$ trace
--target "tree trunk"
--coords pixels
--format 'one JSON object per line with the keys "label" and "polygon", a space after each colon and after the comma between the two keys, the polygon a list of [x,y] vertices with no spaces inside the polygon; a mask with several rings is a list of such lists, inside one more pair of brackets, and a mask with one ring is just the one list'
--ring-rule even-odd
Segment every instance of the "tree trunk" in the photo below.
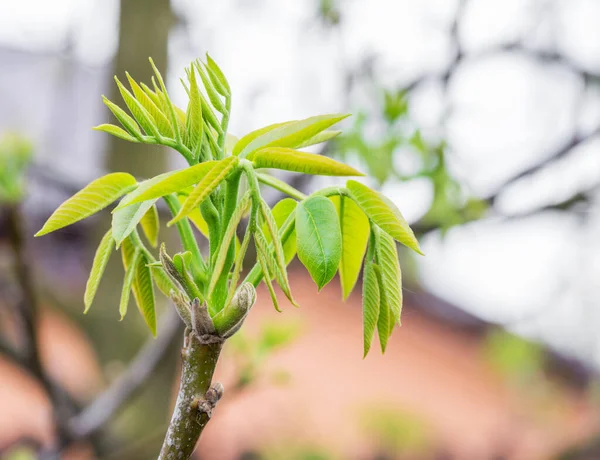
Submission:
{"label": "tree trunk", "polygon": [[[168,42],[168,35],[174,23],[174,17],[171,11],[169,0],[121,0],[121,7],[119,33],[119,46],[114,68],[114,73],[125,84],[125,71],[129,72],[136,81],[142,81],[151,86],[150,79],[153,74],[148,58],[152,57],[161,74],[166,75]],[[127,171],[137,176],[147,178],[167,170],[167,161],[164,148],[127,142],[111,136],[108,156],[106,160],[108,169],[112,171]],[[121,97],[116,85],[112,85],[111,100],[121,102]]]}

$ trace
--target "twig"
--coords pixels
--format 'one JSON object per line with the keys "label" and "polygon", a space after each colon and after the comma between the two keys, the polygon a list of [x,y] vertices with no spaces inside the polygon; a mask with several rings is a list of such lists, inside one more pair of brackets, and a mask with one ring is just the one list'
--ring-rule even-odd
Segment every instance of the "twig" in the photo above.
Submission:
{"label": "twig", "polygon": [[[11,346],[4,341],[0,341],[0,355],[8,359],[25,371],[32,374],[33,377],[37,377],[32,372],[31,368],[27,366],[21,355]],[[65,405],[69,407],[72,412],[78,411],[79,405],[62,386],[48,377],[47,377],[49,386],[51,387],[53,393],[59,397],[61,401],[65,401]]]}
{"label": "twig", "polygon": [[18,302],[16,310],[22,331],[22,354],[24,363],[40,381],[48,392],[50,387],[40,361],[37,339],[37,324],[38,304],[31,278],[27,257],[25,253],[23,236],[24,230],[19,205],[12,204],[5,207],[8,235],[14,254],[14,268],[21,291],[22,300]]}
{"label": "twig", "polygon": [[499,187],[495,193],[488,198],[488,199],[492,205],[494,201],[505,188],[515,183],[523,178],[534,174],[550,164],[570,154],[572,150],[595,136],[600,135],[600,126],[585,136],[574,134],[571,139],[549,156],[548,159],[522,171],[511,178]]}
{"label": "twig", "polygon": [[26,370],[28,370],[27,366],[23,366],[24,363],[21,357],[17,351],[3,340],[0,340],[0,355],[1,355],[7,358],[15,364],[22,367]]}
{"label": "twig", "polygon": [[[10,204],[5,206],[6,221],[8,237],[14,251],[14,268],[21,291],[22,298],[16,305],[15,311],[21,328],[22,351],[20,355],[21,364],[38,380],[44,389],[53,405],[55,420],[57,426],[58,448],[68,442],[69,437],[66,428],[66,421],[75,409],[74,404],[65,391],[60,390],[50,379],[43,368],[40,357],[37,331],[39,306],[25,249],[24,232],[24,225],[19,204]],[[54,454],[48,454],[48,458],[54,457]]]}
{"label": "twig", "polygon": [[158,335],[156,339],[152,338],[147,341],[125,371],[107,390],[102,393],[79,414],[71,418],[69,422],[69,428],[72,435],[77,439],[87,438],[102,429],[109,420],[120,410],[124,408],[124,403],[134,397],[161,362],[174,342],[179,338],[179,334],[183,329],[183,325],[174,308],[169,308],[165,314],[163,330]]}

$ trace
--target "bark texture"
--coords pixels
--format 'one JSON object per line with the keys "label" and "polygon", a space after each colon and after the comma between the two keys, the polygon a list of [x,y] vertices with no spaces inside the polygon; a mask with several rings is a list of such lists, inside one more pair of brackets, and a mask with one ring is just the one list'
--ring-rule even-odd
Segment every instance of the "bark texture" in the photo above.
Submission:
{"label": "bark texture", "polygon": [[160,453],[159,460],[190,459],[200,435],[210,418],[212,410],[223,391],[219,384],[211,387],[213,374],[222,348],[223,340],[215,336],[205,336],[201,339],[192,331],[187,338],[182,351],[182,373],[179,391],[171,422]]}

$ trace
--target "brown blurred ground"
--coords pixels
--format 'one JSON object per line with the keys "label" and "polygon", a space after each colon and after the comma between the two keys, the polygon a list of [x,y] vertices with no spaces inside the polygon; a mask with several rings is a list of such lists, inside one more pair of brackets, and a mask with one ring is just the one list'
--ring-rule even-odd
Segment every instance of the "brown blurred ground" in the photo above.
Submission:
{"label": "brown blurred ground", "polygon": [[227,386],[224,399],[204,434],[198,450],[203,458],[234,459],[243,446],[260,448],[264,444],[296,441],[305,438],[318,445],[330,446],[345,458],[364,458],[377,447],[364,433],[360,419],[365,408],[383,406],[413,415],[429,426],[433,447],[440,447],[456,459],[488,459],[500,454],[516,459],[546,458],[566,445],[589,435],[596,423],[593,413],[582,396],[563,388],[552,403],[561,410],[550,408],[540,409],[539,404],[523,400],[519,393],[508,389],[501,379],[491,371],[482,353],[480,340],[461,334],[405,305],[402,329],[394,333],[385,356],[380,355],[377,342],[366,359],[362,360],[362,325],[360,295],[357,291],[345,304],[341,302],[337,279],[319,294],[307,274],[297,271],[293,275],[293,291],[302,308],[298,309],[288,305],[281,314],[273,310],[265,290],[259,290],[259,300],[249,320],[250,327],[257,327],[262,321],[276,317],[300,317],[305,333],[270,362],[271,368],[289,371],[291,381],[285,386],[268,386],[247,392],[228,405]]}
{"label": "brown blurred ground", "polygon": [[[509,386],[491,370],[481,351],[481,339],[452,329],[406,305],[402,328],[394,333],[385,356],[381,356],[376,341],[370,355],[363,361],[360,296],[357,292],[345,303],[341,303],[337,281],[319,293],[307,274],[294,269],[291,274],[295,297],[303,308],[297,309],[286,303],[283,314],[274,311],[264,290],[259,288],[259,300],[249,319],[248,330],[257,330],[263,322],[273,320],[300,321],[303,333],[294,343],[276,354],[268,363],[266,373],[286,371],[291,379],[284,385],[262,382],[239,394],[227,393],[233,371],[227,361],[222,362],[216,377],[225,383],[225,394],[197,449],[198,459],[232,459],[247,451],[259,451],[288,445],[290,450],[297,444],[321,446],[343,458],[368,458],[381,449],[380,441],[366,427],[365,411],[383,409],[409,415],[425,427],[429,453],[412,453],[420,458],[429,458],[435,453],[443,452],[457,459],[490,459],[500,455],[513,459],[544,459],[567,445],[589,436],[599,425],[584,395],[559,385],[550,402],[527,395]],[[97,389],[101,379],[93,350],[81,332],[62,315],[47,311],[41,326],[45,364],[75,395],[86,399]],[[51,436],[50,409],[39,387],[7,361],[0,359],[0,448],[20,437],[48,442]]]}

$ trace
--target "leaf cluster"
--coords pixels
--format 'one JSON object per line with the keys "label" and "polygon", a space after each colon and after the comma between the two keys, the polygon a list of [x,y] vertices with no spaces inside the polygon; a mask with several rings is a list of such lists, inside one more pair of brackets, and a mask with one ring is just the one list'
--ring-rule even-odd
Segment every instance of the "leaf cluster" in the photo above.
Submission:
{"label": "leaf cluster", "polygon": [[[126,314],[131,292],[152,333],[156,332],[154,286],[172,298],[177,309],[187,326],[227,338],[238,330],[255,298],[254,288],[262,281],[266,284],[275,308],[280,310],[275,284],[295,306],[286,267],[297,254],[320,290],[339,272],[344,298],[354,289],[365,258],[364,306],[366,355],[376,328],[383,351],[395,324],[399,324],[402,303],[400,270],[395,241],[399,242],[420,253],[418,242],[399,210],[384,196],[357,181],[349,180],[345,187],[324,188],[307,196],[264,170],[276,169],[305,174],[339,176],[362,176],[359,171],[339,161],[298,149],[332,139],[341,132],[328,129],[348,116],[343,114],[329,114],[275,124],[253,131],[238,139],[227,133],[231,104],[231,89],[219,66],[208,55],[206,62],[196,61],[186,70],[186,80],[182,82],[190,98],[185,110],[175,106],[169,97],[162,77],[155,67],[151,87],[137,82],[127,74],[129,89],[115,79],[129,113],[109,100],[104,101],[120,125],[105,124],[95,128],[128,141],[170,146],[188,161],[188,167],[141,181],[126,173],[112,173],[95,180],[60,206],[35,236],[40,236],[77,222],[120,200],[112,212],[112,225],[98,246],[85,294],[86,311],[90,308],[111,252],[120,248],[125,272],[119,311],[122,318]],[[177,225],[183,250],[170,256],[163,244],[157,257],[152,251],[158,244],[159,215],[156,208],[158,200],[164,200],[172,216],[167,225]],[[263,197],[261,184],[289,195],[271,208]],[[242,281],[243,263],[250,244],[256,249],[256,262]],[[208,254],[201,253],[192,225],[208,240]]]}

